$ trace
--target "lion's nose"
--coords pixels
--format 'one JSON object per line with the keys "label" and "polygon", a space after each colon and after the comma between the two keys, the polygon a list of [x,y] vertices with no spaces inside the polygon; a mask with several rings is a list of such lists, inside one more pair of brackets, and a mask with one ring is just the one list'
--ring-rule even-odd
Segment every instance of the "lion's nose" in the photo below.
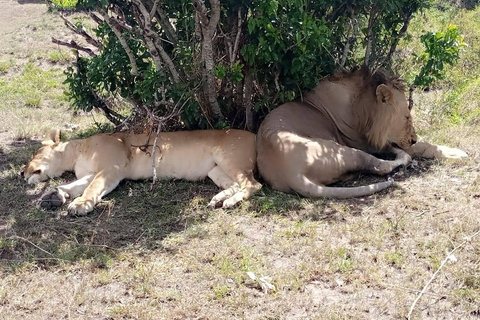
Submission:
{"label": "lion's nose", "polygon": [[20,174],[22,179],[24,178],[24,173],[23,170]]}
{"label": "lion's nose", "polygon": [[417,141],[417,139],[416,138],[412,138],[414,139],[410,139],[412,140],[410,141],[412,145],[416,143]]}

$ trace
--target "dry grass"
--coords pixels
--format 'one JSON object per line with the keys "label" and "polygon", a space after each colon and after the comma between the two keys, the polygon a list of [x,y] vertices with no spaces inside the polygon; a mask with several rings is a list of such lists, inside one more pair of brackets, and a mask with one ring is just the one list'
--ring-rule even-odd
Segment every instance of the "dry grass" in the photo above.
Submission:
{"label": "dry grass", "polygon": [[[418,160],[396,175],[397,187],[373,196],[345,201],[311,200],[276,192],[266,187],[250,201],[233,210],[207,210],[205,206],[218,189],[211,183],[160,182],[152,193],[147,182],[124,182],[89,216],[77,218],[36,210],[35,201],[47,189],[73,177],[68,176],[34,188],[25,184],[19,177],[20,170],[40,143],[34,139],[17,139],[41,134],[44,126],[73,122],[80,123],[91,118],[69,116],[66,105],[60,107],[43,99],[39,111],[22,106],[25,95],[19,95],[13,102],[2,97],[1,119],[6,125],[0,143],[0,310],[3,319],[306,319],[404,319],[413,301],[451,250],[480,229],[479,128],[464,126],[438,126],[433,130],[427,113],[428,99],[417,111],[417,122],[424,139],[463,148],[471,155],[468,160],[440,162]],[[480,312],[480,238],[474,238],[457,251],[429,286],[413,312],[413,319],[478,319]],[[43,4],[23,4],[0,0],[0,22],[7,6],[18,14],[24,10],[28,13],[28,25],[34,27],[47,21],[53,27],[62,25],[54,17],[45,13]],[[11,64],[19,70],[0,74],[0,81],[17,77],[28,62],[48,73],[49,67],[45,63],[49,51],[59,49],[46,47],[43,58],[24,63],[13,56]],[[276,289],[266,293],[246,273],[253,272],[258,276],[269,276]],[[22,32],[25,25],[17,21],[16,28],[12,25],[9,38]],[[3,45],[0,60],[10,61],[7,48]],[[363,177],[358,183],[379,178]],[[42,36],[49,38],[52,29]]]}

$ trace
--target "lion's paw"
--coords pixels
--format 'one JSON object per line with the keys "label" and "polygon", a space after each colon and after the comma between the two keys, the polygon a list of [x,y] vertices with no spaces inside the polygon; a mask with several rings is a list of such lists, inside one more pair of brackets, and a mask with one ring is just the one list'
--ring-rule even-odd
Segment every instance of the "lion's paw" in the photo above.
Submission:
{"label": "lion's paw", "polygon": [[[435,154],[433,154],[433,157],[439,159],[460,159],[468,157],[467,153],[460,149],[454,148],[449,147],[441,145],[437,145],[439,146],[435,146],[434,150],[431,151]],[[428,148],[427,151],[429,151]]]}
{"label": "lion's paw", "polygon": [[46,194],[40,199],[38,203],[38,207],[45,210],[55,210],[62,206],[66,201],[68,197],[68,194],[57,189],[55,189]]}
{"label": "lion's paw", "polygon": [[81,197],[79,197],[70,203],[67,210],[70,215],[76,215],[78,216],[85,215],[90,212],[93,211],[94,205],[94,204],[93,200],[86,200]]}
{"label": "lion's paw", "polygon": [[[228,208],[234,205],[234,204],[230,205],[229,200],[234,197],[239,192],[240,188],[240,187],[236,182],[235,184],[214,196],[207,206],[208,208],[212,208],[213,209],[218,207],[227,208]],[[235,202],[235,203],[239,201],[239,200]],[[226,205],[225,203],[227,203],[227,207]]]}
{"label": "lion's paw", "polygon": [[223,203],[219,200],[212,199],[209,203],[208,202],[207,208],[214,209],[218,207]]}
{"label": "lion's paw", "polygon": [[231,208],[238,204],[238,203],[244,199],[244,192],[239,192],[237,193],[231,197],[223,201],[222,208],[226,209]]}

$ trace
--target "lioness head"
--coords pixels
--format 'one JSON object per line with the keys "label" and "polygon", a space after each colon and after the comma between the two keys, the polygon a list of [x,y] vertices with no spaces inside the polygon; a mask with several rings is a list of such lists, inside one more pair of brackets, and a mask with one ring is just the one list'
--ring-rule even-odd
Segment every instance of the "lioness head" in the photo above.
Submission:
{"label": "lioness head", "polygon": [[54,177],[60,176],[63,172],[61,164],[61,158],[60,154],[62,150],[59,148],[60,138],[60,130],[52,130],[48,138],[42,142],[42,147],[34,153],[30,161],[20,175],[30,184],[36,184],[47,180]]}

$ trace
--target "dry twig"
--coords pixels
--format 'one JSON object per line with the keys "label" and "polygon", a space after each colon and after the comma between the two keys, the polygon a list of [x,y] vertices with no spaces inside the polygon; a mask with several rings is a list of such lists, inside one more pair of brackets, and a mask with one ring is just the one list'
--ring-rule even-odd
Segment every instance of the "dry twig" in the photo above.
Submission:
{"label": "dry twig", "polygon": [[13,236],[9,238],[17,239],[21,240],[27,243],[28,243],[41,251],[51,256],[53,256],[53,254],[40,247],[34,243],[30,241],[29,240],[19,236]]}
{"label": "dry twig", "polygon": [[412,304],[407,315],[407,319],[410,320],[414,309],[416,305],[420,299],[425,293],[430,284],[431,284],[437,275],[444,266],[450,259],[451,255],[459,249],[469,242],[480,233],[480,229],[472,235],[466,238],[460,245],[456,246],[453,250],[449,252],[439,267],[435,272],[430,279],[425,285]]}

